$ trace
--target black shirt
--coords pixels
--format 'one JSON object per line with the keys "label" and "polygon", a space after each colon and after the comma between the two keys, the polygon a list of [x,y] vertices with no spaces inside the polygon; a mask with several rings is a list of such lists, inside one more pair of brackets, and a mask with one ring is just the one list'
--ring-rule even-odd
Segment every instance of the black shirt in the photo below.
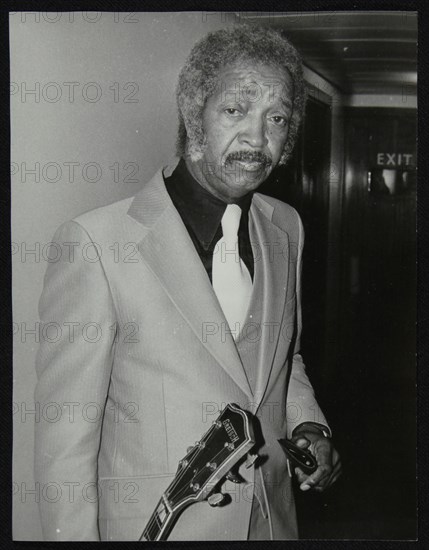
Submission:
{"label": "black shirt", "polygon": [[[165,178],[166,188],[174,205],[178,211],[185,225],[210,279],[212,282],[212,260],[214,247],[222,236],[221,220],[227,206],[225,202],[214,196],[197,182],[190,173],[186,166],[185,162],[182,158],[169,178]],[[253,256],[249,233],[249,211],[253,193],[249,194],[235,201],[240,207],[242,211],[238,233],[240,258],[245,262],[253,281],[254,271],[254,265]]]}

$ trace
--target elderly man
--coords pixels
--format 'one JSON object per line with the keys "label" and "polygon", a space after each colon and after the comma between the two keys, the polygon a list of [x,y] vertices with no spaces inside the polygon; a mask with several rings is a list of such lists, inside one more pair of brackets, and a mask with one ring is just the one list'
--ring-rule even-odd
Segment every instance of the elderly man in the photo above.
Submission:
{"label": "elderly man", "polygon": [[187,446],[199,439],[226,403],[236,402],[254,416],[258,458],[249,469],[240,465],[235,481],[225,480],[220,491],[230,495],[223,506],[211,507],[205,500],[189,506],[179,517],[168,540],[294,539],[298,537],[294,500],[286,458],[277,440],[286,437],[311,450],[317,461],[317,470],[309,476],[295,468],[301,490],[323,490],[336,480],[340,472],[339,458],[331,443],[329,426],[318,406],[300,354],[300,276],[303,239],[302,224],[296,211],[286,204],[254,192],[278,164],[286,162],[294,146],[304,106],[304,86],[300,59],[294,47],[274,30],[239,26],[209,34],[194,47],[179,77],[177,96],[179,112],[178,157],[174,165],[161,169],[135,197],[86,213],[60,227],[53,241],[64,249],[59,262],[49,264],[40,305],[41,322],[76,323],[97,331],[80,341],[66,336],[55,342],[42,341],[37,360],[37,403],[59,402],[75,412],[72,419],[62,416],[58,422],[36,424],[36,480],[45,486],[52,481],[64,489],[59,500],[41,499],[40,506],[44,537],[49,540],[138,540],[162,493],[169,485]]}

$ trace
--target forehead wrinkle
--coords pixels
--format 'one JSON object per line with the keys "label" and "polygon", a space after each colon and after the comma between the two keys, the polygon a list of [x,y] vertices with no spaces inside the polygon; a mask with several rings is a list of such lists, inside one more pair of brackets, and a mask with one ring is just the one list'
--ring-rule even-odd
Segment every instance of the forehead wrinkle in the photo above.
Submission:
{"label": "forehead wrinkle", "polygon": [[232,65],[224,67],[218,72],[218,83],[212,95],[207,99],[215,99],[218,104],[222,105],[235,99],[235,102],[240,103],[247,100],[239,91],[247,87],[252,88],[256,86],[261,87],[264,92],[269,94],[271,102],[280,100],[282,106],[291,111],[293,102],[289,97],[293,92],[293,85],[290,74],[286,71],[279,70],[278,68],[259,64],[251,66],[247,65],[241,67]]}
{"label": "forehead wrinkle", "polygon": [[257,76],[246,75],[245,77],[236,76],[231,78],[231,76],[225,75],[219,81],[222,90],[223,89],[234,91],[237,88],[249,86],[261,86],[267,88],[278,88],[279,86],[283,89],[287,87],[288,91],[291,87],[287,80],[279,77],[274,78],[266,77],[261,79]]}
{"label": "forehead wrinkle", "polygon": [[[251,87],[247,93],[239,93],[247,88],[244,87],[250,84],[260,87],[261,84],[253,80],[242,85],[236,80],[235,82],[227,86],[218,88],[214,94],[207,99],[212,99],[217,100],[219,105],[222,105],[229,102],[233,99],[240,100],[236,102],[245,102],[248,94],[251,96],[252,89]],[[273,103],[280,102],[286,109],[292,109],[293,102],[287,93],[291,91],[291,87],[287,86],[287,90],[282,89],[280,93],[276,92],[277,84],[272,82],[266,82],[266,86],[262,82],[262,92],[270,98],[268,102]],[[273,84],[274,86],[274,96],[273,93]]]}

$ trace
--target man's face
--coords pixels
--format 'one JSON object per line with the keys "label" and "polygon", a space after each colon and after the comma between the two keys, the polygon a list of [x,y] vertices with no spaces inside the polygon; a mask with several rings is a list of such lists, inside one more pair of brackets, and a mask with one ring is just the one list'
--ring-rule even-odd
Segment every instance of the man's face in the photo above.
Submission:
{"label": "man's face", "polygon": [[237,63],[226,67],[219,73],[219,85],[215,94],[207,100],[203,115],[203,126],[207,141],[207,146],[202,159],[197,164],[200,183],[218,197],[229,202],[254,190],[264,181],[279,162],[288,134],[290,117],[292,112],[293,88],[292,80],[288,72],[274,66],[245,63]]}

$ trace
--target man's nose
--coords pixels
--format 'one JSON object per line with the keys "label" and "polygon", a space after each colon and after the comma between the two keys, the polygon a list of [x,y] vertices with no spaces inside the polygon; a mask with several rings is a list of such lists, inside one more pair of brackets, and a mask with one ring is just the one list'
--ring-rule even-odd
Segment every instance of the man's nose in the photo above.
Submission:
{"label": "man's nose", "polygon": [[244,126],[241,131],[239,135],[239,141],[252,147],[253,148],[262,148],[266,146],[268,142],[266,135],[266,127],[265,122],[263,118],[257,117],[249,117],[246,121]]}

